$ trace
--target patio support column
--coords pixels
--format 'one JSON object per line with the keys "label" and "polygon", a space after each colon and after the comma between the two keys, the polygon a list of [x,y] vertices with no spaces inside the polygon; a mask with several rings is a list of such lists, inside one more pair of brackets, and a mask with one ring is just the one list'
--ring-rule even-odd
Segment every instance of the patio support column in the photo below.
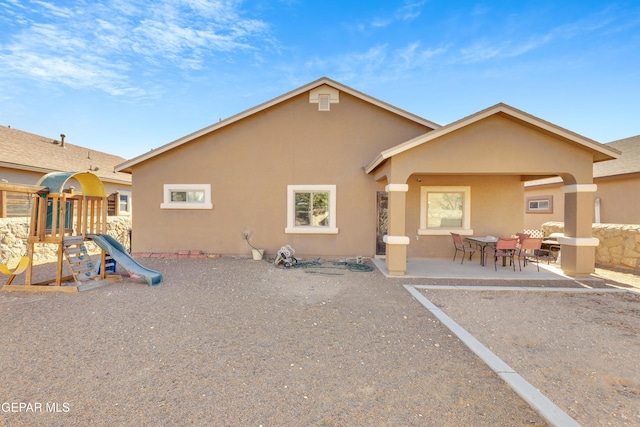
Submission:
{"label": "patio support column", "polygon": [[407,252],[406,247],[410,241],[409,237],[405,235],[406,205],[406,193],[408,190],[408,184],[388,184],[385,189],[388,193],[388,226],[387,230],[388,234],[383,237],[386,244],[386,267],[389,274],[401,276],[405,274],[406,270],[406,266]]}
{"label": "patio support column", "polygon": [[565,274],[573,276],[587,276],[594,272],[595,266],[595,250],[599,243],[597,238],[592,237],[593,194],[598,187],[594,184],[576,184],[563,186],[561,190],[565,195],[564,237],[559,237],[558,241],[561,245],[561,267]]}

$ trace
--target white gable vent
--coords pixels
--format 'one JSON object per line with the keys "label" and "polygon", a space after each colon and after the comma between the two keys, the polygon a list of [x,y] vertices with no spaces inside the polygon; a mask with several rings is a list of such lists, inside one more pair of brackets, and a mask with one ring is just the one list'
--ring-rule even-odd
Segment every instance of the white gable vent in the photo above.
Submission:
{"label": "white gable vent", "polygon": [[330,111],[330,105],[335,103],[339,103],[339,91],[336,89],[327,85],[322,85],[316,88],[315,88],[309,92],[309,103],[318,103],[318,111]]}
{"label": "white gable vent", "polygon": [[319,94],[318,99],[319,99],[318,106],[318,110],[321,111],[330,111],[330,95],[328,94]]}

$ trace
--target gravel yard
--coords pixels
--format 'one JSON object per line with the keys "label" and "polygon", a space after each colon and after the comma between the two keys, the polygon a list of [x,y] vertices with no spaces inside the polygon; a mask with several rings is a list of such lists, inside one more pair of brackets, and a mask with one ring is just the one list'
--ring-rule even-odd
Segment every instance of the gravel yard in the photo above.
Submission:
{"label": "gravel yard", "polygon": [[[77,294],[0,292],[0,312],[3,318],[0,337],[0,369],[2,373],[0,425],[12,426],[165,426],[188,425],[242,426],[426,426],[542,426],[546,423],[500,379],[403,288],[404,281],[386,279],[379,271],[353,272],[338,268],[280,270],[267,262],[226,257],[213,259],[143,259],[141,263],[164,274],[164,283],[154,288],[126,276],[123,281]],[[640,425],[637,365],[632,356],[638,354],[638,297],[630,294],[623,300],[607,297],[582,296],[568,304],[565,296],[545,298],[517,293],[492,294],[454,291],[424,291],[448,313],[525,376],[538,372],[541,384],[528,380],[584,425]],[[608,347],[612,366],[625,365],[625,371],[604,369],[606,360],[596,350]],[[557,334],[557,324],[531,324],[531,318],[555,319],[566,328]],[[581,314],[568,322],[556,318],[565,309]],[[570,337],[572,330],[593,334],[581,339]],[[515,330],[503,331],[497,325],[511,323]],[[602,369],[594,380],[592,360]],[[562,352],[562,367],[552,356]],[[38,267],[38,274],[47,274],[47,265]],[[575,364],[565,357],[575,351]],[[594,313],[588,309],[595,305],[604,308]],[[628,322],[629,329],[623,329],[619,322]],[[542,348],[545,340],[551,340],[551,346]],[[607,326],[620,332],[612,334]]]}

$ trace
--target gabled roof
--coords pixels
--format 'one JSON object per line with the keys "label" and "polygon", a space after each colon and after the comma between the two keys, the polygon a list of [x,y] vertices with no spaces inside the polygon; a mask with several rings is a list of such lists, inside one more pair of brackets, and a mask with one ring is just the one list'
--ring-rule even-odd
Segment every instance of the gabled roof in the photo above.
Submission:
{"label": "gabled roof", "polygon": [[440,125],[398,108],[325,77],[319,79],[282,95],[209,126],[134,158],[116,166],[117,171],[131,172],[131,167],[158,155],[173,149],[197,138],[241,120],[245,118],[311,90],[322,85],[327,85],[367,102],[428,127],[432,129],[438,129]]}
{"label": "gabled roof", "polygon": [[498,104],[427,133],[419,136],[382,152],[366,167],[365,171],[369,174],[387,159],[418,146],[427,143],[452,132],[480,121],[494,115],[499,115],[510,119],[562,139],[569,143],[581,146],[593,153],[595,162],[613,159],[618,157],[620,153],[613,148],[609,147],[543,120],[503,103]]}
{"label": "gabled roof", "polygon": [[53,138],[41,136],[4,126],[0,126],[0,147],[2,154],[0,158],[0,167],[46,174],[52,172],[81,172],[90,170],[105,182],[131,184],[131,178],[129,174],[114,172],[114,166],[125,160],[124,158],[72,144]]}

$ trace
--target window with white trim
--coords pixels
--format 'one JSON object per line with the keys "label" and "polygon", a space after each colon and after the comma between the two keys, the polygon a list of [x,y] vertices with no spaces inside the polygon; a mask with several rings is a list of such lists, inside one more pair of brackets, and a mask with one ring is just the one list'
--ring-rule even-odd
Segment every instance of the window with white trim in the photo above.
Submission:
{"label": "window with white trim", "polygon": [[118,211],[117,211],[119,215],[131,215],[131,191],[119,191],[118,194],[118,200],[115,201],[118,203]]}
{"label": "window with white trim", "polygon": [[164,184],[164,196],[161,205],[161,209],[212,209],[211,196],[211,184]]}
{"label": "window with white trim", "polygon": [[284,232],[292,234],[337,234],[338,230],[336,226],[336,185],[289,185],[287,188],[287,226]]}
{"label": "window with white trim", "polygon": [[420,228],[417,234],[424,235],[443,235],[448,234],[453,231],[462,234],[472,234],[473,232],[470,227],[470,210],[471,192],[469,186],[421,186],[420,205]]}

